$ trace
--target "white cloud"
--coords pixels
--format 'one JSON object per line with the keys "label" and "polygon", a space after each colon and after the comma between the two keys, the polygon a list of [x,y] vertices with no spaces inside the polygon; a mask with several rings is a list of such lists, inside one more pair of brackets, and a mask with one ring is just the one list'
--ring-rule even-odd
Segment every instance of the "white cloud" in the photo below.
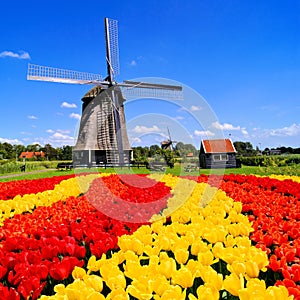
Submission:
{"label": "white cloud", "polygon": [[23,142],[17,139],[5,138],[1,138],[0,136],[0,143],[8,143],[13,145],[18,144],[23,144]]}
{"label": "white cloud", "polygon": [[202,108],[199,106],[192,105],[190,108],[191,111],[200,111]]}
{"label": "white cloud", "polygon": [[10,51],[4,51],[0,53],[0,58],[11,57],[11,58],[24,59],[30,59],[30,56],[28,52],[23,51],[19,51],[19,53],[17,53]]}
{"label": "white cloud", "polygon": [[217,122],[212,123],[212,127],[217,129],[220,130],[225,130],[240,131],[243,135],[248,136],[248,133],[245,127],[237,126],[235,126],[229,123],[225,123],[221,124],[220,123],[216,121]]}
{"label": "white cloud", "polygon": [[47,133],[54,133],[55,131],[51,129],[46,130]]}
{"label": "white cloud", "polygon": [[32,135],[32,133],[31,132],[21,131],[20,134],[25,135]]}
{"label": "white cloud", "polygon": [[194,133],[195,136],[204,137],[211,137],[215,135],[214,133],[208,130],[204,131],[195,130]]}
{"label": "white cloud", "polygon": [[64,101],[63,103],[62,101],[61,107],[64,108],[77,108],[77,105],[74,103],[69,103]]}
{"label": "white cloud", "polygon": [[71,137],[67,135],[57,132],[56,132],[50,137],[52,138],[62,140],[69,140]]}
{"label": "white cloud", "polygon": [[155,125],[151,127],[149,127],[137,125],[137,126],[134,127],[132,131],[136,133],[143,134],[159,132],[162,131]]}
{"label": "white cloud", "polygon": [[77,140],[74,137],[67,134],[65,134],[58,132],[56,132],[50,136],[46,141],[52,145],[74,145],[75,140]]}
{"label": "white cloud", "polygon": [[130,144],[134,144],[133,145],[136,143],[139,144],[143,141],[141,139],[137,137],[132,137],[134,138],[130,138]]}
{"label": "white cloud", "polygon": [[129,65],[132,66],[136,66],[137,64],[136,60],[132,60]]}
{"label": "white cloud", "polygon": [[180,121],[180,120],[184,120],[185,118],[182,116],[177,116],[173,118],[172,119]]}
{"label": "white cloud", "polygon": [[280,137],[287,136],[296,136],[300,134],[300,124],[293,124],[291,125],[286,127],[275,129],[268,130],[270,136],[282,136]]}
{"label": "white cloud", "polygon": [[38,118],[36,116],[32,115],[28,115],[27,117],[32,120],[36,120]]}
{"label": "white cloud", "polygon": [[79,120],[81,117],[81,115],[76,113],[72,113],[68,116],[71,118]]}
{"label": "white cloud", "polygon": [[244,128],[241,128],[242,135],[243,134],[247,136],[249,135],[248,131]]}
{"label": "white cloud", "polygon": [[213,127],[220,130],[241,130],[241,127],[239,126],[233,126],[233,125],[228,123],[220,124],[220,123],[216,121],[217,122],[212,123],[212,127]]}
{"label": "white cloud", "polygon": [[59,129],[56,131],[62,134],[69,134],[70,132],[70,130],[65,130]]}

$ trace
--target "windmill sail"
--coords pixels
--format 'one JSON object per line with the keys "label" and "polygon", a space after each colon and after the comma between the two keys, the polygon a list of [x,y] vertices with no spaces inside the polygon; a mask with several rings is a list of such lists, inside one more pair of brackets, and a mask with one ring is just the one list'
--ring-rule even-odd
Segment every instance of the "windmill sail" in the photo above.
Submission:
{"label": "windmill sail", "polygon": [[119,57],[118,36],[118,24],[117,20],[109,19],[110,18],[105,18],[105,25],[106,47],[106,51],[107,69],[108,75],[111,81],[113,81],[113,77],[118,75],[120,71],[119,64]]}
{"label": "windmill sail", "polygon": [[121,88],[125,98],[155,98],[171,100],[183,100],[183,94],[181,86],[171,85],[159,84],[143,82],[129,81],[125,81],[122,83],[118,84]]}
{"label": "windmill sail", "polygon": [[34,64],[28,64],[27,80],[32,80],[44,81],[55,82],[65,83],[82,84],[99,84],[103,79],[101,75],[97,74],[82,72],[72,70],[68,70],[51,67],[47,66],[43,66]]}

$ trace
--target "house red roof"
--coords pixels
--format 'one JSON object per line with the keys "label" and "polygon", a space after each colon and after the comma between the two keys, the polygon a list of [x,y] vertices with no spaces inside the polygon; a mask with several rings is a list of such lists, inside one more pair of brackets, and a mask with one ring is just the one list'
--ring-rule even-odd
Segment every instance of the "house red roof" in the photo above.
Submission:
{"label": "house red roof", "polygon": [[204,150],[205,153],[221,153],[236,152],[236,151],[232,142],[230,139],[218,139],[214,140],[202,140],[202,143]]}
{"label": "house red roof", "polygon": [[45,155],[45,153],[41,151],[39,152],[32,152],[24,151],[26,152],[22,152],[19,157],[20,158],[25,158],[29,159],[35,157],[44,157]]}

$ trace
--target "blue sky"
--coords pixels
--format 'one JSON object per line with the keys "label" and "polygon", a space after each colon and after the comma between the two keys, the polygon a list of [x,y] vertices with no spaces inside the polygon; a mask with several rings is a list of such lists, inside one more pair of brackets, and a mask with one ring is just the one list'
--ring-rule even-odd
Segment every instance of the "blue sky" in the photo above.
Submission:
{"label": "blue sky", "polygon": [[[201,139],[218,137],[213,133],[215,129],[221,130],[224,137],[230,137],[234,141],[248,141],[261,148],[285,146],[300,147],[300,83],[300,1],[279,1],[275,0],[255,1],[222,0],[188,1],[167,0],[155,1],[79,1],[14,1],[1,3],[0,18],[0,96],[1,102],[0,141],[16,144],[49,143],[55,147],[74,143],[81,113],[81,98],[92,86],[30,81],[26,80],[27,64],[31,63],[106,75],[104,32],[103,17],[117,19],[119,23],[119,39],[121,71],[117,81],[139,78],[156,77],[171,79],[184,85],[195,92],[195,97],[175,102],[144,99],[126,102],[125,109],[129,135],[132,146],[157,144],[166,137],[168,126],[174,140],[192,143],[198,148]],[[214,117],[208,119],[207,111]]]}

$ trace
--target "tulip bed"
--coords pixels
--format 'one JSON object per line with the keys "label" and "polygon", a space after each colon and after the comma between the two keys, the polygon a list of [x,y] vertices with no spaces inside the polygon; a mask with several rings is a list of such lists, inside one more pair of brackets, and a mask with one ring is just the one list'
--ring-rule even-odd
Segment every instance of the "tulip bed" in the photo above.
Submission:
{"label": "tulip bed", "polygon": [[139,175],[87,174],[80,176],[62,176],[44,179],[0,183],[0,294],[0,300],[29,299],[80,299],[84,300],[107,299],[279,299],[300,299],[300,232],[298,223],[300,219],[299,201],[300,197],[300,186],[299,177],[264,177],[237,175],[186,177],[178,177],[170,175]]}

